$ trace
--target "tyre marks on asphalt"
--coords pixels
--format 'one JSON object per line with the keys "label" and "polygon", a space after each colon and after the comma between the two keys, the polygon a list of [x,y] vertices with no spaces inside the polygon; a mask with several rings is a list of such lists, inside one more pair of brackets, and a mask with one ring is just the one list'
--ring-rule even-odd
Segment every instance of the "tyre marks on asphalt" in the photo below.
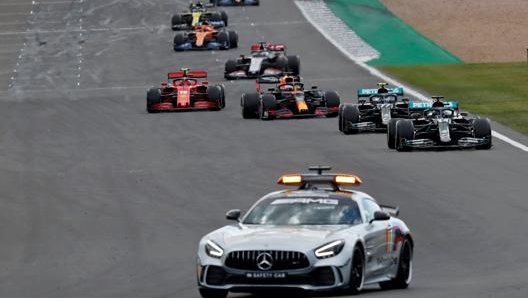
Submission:
{"label": "tyre marks on asphalt", "polygon": [[[24,41],[17,57],[16,66],[10,78],[8,89],[15,97],[27,89],[43,90],[68,88],[79,86],[81,75],[83,34],[82,29],[84,0],[72,1],[32,2],[28,17],[26,21],[27,25],[24,36]],[[53,32],[58,29],[63,32]]]}

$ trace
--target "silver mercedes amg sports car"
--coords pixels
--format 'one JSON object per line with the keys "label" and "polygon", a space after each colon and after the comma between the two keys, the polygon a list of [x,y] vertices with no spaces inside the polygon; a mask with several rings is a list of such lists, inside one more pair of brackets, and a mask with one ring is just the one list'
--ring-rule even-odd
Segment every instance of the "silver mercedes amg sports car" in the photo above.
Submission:
{"label": "silver mercedes amg sports car", "polygon": [[359,176],[327,173],[328,167],[310,167],[317,173],[283,175],[278,179],[278,184],[299,186],[297,190],[283,190],[270,193],[259,199],[242,217],[239,209],[229,210],[225,216],[235,222],[208,234],[200,240],[197,255],[197,281],[200,294],[205,298],[225,298],[229,292],[253,292],[268,288],[295,288],[309,290],[347,289],[353,294],[359,293],[365,285],[378,283],[382,289],[407,288],[412,278],[412,260],[414,244],[410,231],[403,221],[396,218],[399,208],[380,205],[368,194],[355,190],[341,188],[347,185],[358,186],[361,182]]}

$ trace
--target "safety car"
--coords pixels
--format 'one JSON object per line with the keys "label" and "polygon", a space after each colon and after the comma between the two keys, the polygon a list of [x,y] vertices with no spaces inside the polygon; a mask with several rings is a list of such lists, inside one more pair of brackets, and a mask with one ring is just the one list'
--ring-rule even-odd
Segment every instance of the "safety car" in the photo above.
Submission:
{"label": "safety car", "polygon": [[414,242],[409,228],[398,216],[399,208],[379,204],[371,195],[351,188],[361,184],[361,180],[357,175],[328,173],[331,167],[319,166],[309,168],[316,173],[286,174],[277,179],[279,184],[298,188],[275,191],[262,197],[243,215],[239,209],[232,209],[225,214],[233,223],[211,232],[202,237],[198,245],[196,266],[198,288],[202,298],[225,298],[229,292],[257,292],[263,289],[301,289],[314,291],[344,289],[352,294],[357,294],[367,285],[377,284],[383,289],[402,289],[408,287],[412,279]]}

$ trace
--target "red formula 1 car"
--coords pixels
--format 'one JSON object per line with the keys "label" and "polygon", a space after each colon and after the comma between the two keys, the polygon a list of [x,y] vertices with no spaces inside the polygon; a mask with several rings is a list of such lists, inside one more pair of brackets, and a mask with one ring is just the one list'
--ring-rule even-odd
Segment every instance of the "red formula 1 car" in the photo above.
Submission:
{"label": "red formula 1 car", "polygon": [[168,82],[161,83],[161,87],[153,87],[147,90],[147,97],[146,108],[148,113],[161,112],[185,111],[192,110],[219,110],[225,107],[225,100],[224,85],[209,85],[207,79],[207,72],[203,71],[191,71],[186,68],[181,68],[180,71],[168,73]]}

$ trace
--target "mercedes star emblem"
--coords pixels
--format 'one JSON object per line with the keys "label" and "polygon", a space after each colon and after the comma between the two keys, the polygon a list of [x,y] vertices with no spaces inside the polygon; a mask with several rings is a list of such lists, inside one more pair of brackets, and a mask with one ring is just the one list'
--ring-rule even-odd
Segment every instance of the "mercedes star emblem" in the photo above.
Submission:
{"label": "mercedes star emblem", "polygon": [[264,271],[266,271],[272,268],[273,264],[273,258],[271,254],[267,253],[260,253],[257,257],[256,259],[257,265],[258,268]]}

